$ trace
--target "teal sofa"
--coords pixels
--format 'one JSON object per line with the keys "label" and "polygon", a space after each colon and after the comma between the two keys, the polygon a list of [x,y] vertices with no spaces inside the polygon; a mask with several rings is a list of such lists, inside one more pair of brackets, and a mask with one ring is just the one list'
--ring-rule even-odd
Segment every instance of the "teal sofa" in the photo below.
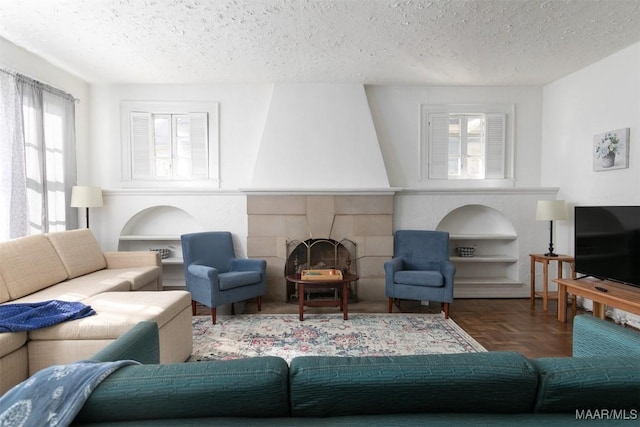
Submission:
{"label": "teal sofa", "polygon": [[94,359],[102,361],[133,359],[144,364],[124,367],[112,374],[95,389],[75,419],[74,425],[154,425],[233,425],[241,426],[254,425],[280,426],[295,425],[349,426],[411,426],[422,425],[439,426],[466,425],[487,426],[538,425],[637,425],[640,411],[640,333],[590,316],[576,316],[574,322],[573,357],[529,359],[516,352],[497,352],[439,355],[347,358],[318,356],[294,358],[289,365],[282,359],[274,357],[158,365],[157,331],[154,323],[142,323],[95,355]]}

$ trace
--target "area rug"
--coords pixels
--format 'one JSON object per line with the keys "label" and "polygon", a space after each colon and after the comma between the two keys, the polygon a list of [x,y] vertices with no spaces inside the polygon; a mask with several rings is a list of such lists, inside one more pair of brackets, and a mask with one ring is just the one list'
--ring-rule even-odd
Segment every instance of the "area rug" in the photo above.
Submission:
{"label": "area rug", "polygon": [[193,321],[194,348],[190,361],[223,360],[262,356],[279,356],[290,362],[294,357],[313,355],[350,356],[382,356],[482,352],[487,351],[451,319],[445,319],[443,314],[368,314],[350,313],[347,321],[343,320],[341,314],[315,314],[306,316],[304,322],[299,322],[297,314],[270,314],[224,315],[218,316],[216,325],[212,325],[210,316],[194,316]]}

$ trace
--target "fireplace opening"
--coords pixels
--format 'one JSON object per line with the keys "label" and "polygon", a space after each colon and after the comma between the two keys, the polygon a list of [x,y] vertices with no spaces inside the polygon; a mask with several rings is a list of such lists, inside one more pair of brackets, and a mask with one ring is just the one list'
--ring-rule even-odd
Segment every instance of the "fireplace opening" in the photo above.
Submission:
{"label": "fireplace opening", "polygon": [[[348,239],[338,241],[331,239],[320,238],[318,239],[308,239],[304,241],[287,241],[286,253],[287,257],[284,275],[299,274],[304,270],[311,269],[337,269],[345,273],[357,275],[356,250],[356,243]],[[310,288],[305,290],[307,299],[335,299],[339,297],[337,289]],[[286,281],[287,302],[297,303],[298,299],[297,287],[295,283]],[[349,284],[348,299],[350,304],[357,301],[357,281]]]}

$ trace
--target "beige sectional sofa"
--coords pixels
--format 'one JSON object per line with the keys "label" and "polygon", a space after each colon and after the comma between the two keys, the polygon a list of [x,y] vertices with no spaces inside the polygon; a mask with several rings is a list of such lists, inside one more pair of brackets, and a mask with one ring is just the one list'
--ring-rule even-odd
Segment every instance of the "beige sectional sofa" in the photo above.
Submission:
{"label": "beige sectional sofa", "polygon": [[183,362],[188,358],[192,349],[191,306],[189,293],[185,291],[162,291],[162,269],[159,254],[151,251],[119,252],[103,252],[89,229],[80,229],[25,237],[0,243],[0,304],[41,302],[52,299],[79,302],[89,305],[96,311],[95,315],[28,332],[0,332],[0,394],[38,370],[54,364],[67,363],[89,357],[141,321],[149,320],[157,322],[160,332],[161,363]]}

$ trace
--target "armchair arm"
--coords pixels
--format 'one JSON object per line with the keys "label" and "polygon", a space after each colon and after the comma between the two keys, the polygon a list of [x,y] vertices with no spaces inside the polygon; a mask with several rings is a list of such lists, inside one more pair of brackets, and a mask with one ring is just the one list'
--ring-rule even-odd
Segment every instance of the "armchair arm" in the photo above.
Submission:
{"label": "armchair arm", "polygon": [[456,269],[455,265],[450,261],[448,260],[444,260],[440,261],[440,270],[444,277],[453,277],[455,275]]}
{"label": "armchair arm", "polygon": [[393,259],[389,260],[384,263],[385,275],[388,277],[393,278],[394,273],[403,269],[403,264],[404,264],[401,258],[391,258]]}
{"label": "armchair arm", "polygon": [[456,271],[456,266],[451,261],[447,260],[441,260],[440,263],[440,271],[443,276],[444,280],[444,285],[445,293],[443,302],[449,302],[453,301],[454,279]]}
{"label": "armchair arm", "polygon": [[216,268],[203,265],[195,264],[190,264],[187,268],[187,274],[195,279],[206,280],[210,282],[217,281],[217,277],[219,272]]}
{"label": "armchair arm", "polygon": [[237,258],[231,260],[229,271],[259,271],[264,274],[266,270],[266,261],[262,259],[247,259]]}

